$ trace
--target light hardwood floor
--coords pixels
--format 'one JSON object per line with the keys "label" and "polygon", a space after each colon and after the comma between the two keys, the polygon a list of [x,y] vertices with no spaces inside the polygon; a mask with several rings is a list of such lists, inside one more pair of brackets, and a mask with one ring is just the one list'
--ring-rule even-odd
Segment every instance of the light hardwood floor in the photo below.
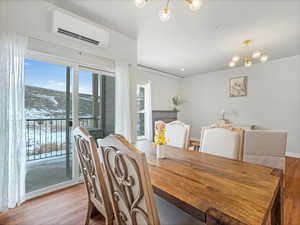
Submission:
{"label": "light hardwood floor", "polygon": [[[27,202],[16,209],[9,210],[5,213],[0,214],[0,225],[83,225],[87,208],[87,196],[83,185],[77,185],[77,186],[44,196]],[[286,182],[285,207],[285,221],[284,225],[300,225],[300,159],[291,158],[287,158]],[[104,225],[100,218],[95,218],[91,223],[91,225]]]}

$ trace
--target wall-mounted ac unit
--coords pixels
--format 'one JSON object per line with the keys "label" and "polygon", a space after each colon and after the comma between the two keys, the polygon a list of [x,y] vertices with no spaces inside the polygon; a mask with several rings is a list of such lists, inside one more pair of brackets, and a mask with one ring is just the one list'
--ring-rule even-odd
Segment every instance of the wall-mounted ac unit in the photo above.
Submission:
{"label": "wall-mounted ac unit", "polygon": [[61,35],[67,38],[71,38],[71,39],[80,41],[87,44],[94,46],[105,48],[108,46],[109,40],[109,32],[96,26],[71,16],[58,11],[54,11],[53,16],[53,24],[52,29],[54,33]]}

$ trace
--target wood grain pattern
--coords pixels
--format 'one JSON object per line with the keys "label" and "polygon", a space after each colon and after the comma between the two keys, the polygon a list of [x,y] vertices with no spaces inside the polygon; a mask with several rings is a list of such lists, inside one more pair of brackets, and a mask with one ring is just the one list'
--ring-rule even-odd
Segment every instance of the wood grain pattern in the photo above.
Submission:
{"label": "wood grain pattern", "polygon": [[[12,209],[4,213],[0,213],[0,225],[83,225],[85,221],[85,217],[87,209],[87,195],[85,189],[85,185],[79,185],[28,201],[16,209]],[[300,217],[300,159],[291,158],[287,158],[287,166],[285,176],[286,185],[285,198],[285,216],[284,225],[299,225]],[[96,217],[91,220],[91,225],[105,225],[104,221],[100,217]]]}
{"label": "wood grain pattern", "polygon": [[284,225],[299,225],[300,223],[300,159],[292,158],[287,157],[286,163],[285,180],[285,209],[284,207],[285,212],[285,216]]}
{"label": "wood grain pattern", "polygon": [[207,211],[207,215],[206,224],[209,225],[218,225],[222,224],[227,225],[227,224],[236,225],[247,225],[239,221],[238,220],[231,217],[216,209],[212,208],[211,208]]}
{"label": "wood grain pattern", "polygon": [[[207,213],[209,209],[214,209],[243,224],[256,225],[265,225],[278,190],[280,186],[280,177],[272,175],[272,168],[269,168],[216,156],[204,153],[190,151],[186,151],[182,149],[168,146],[162,146],[161,149],[167,158],[161,159],[156,159],[155,150],[150,143],[145,142],[136,147],[146,152],[150,172],[151,182],[157,192],[166,193],[173,198],[171,202],[180,208],[185,210],[183,206],[189,204],[191,208],[198,209],[188,213],[194,216],[198,216],[202,213]],[[174,199],[179,203],[177,205]],[[232,224],[227,222],[223,224]]]}
{"label": "wood grain pattern", "polygon": [[274,225],[284,225],[284,202],[283,177],[283,171],[278,169],[273,169],[271,173],[271,175],[275,176],[280,178],[280,184],[278,188],[276,196],[274,201],[273,206],[271,210],[271,224]]}

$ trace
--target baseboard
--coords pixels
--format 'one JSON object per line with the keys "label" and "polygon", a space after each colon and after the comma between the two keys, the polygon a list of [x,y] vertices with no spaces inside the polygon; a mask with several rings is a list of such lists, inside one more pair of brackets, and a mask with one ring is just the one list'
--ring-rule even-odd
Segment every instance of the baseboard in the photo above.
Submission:
{"label": "baseboard", "polygon": [[300,153],[296,153],[288,152],[286,154],[287,157],[300,158]]}
{"label": "baseboard", "polygon": [[81,181],[83,180],[69,180],[71,181],[66,181],[62,183],[53,185],[48,187],[42,188],[38,190],[28,193],[27,192],[25,197],[27,201],[28,200],[35,198],[55,192],[72,186],[76,185],[83,182]]}

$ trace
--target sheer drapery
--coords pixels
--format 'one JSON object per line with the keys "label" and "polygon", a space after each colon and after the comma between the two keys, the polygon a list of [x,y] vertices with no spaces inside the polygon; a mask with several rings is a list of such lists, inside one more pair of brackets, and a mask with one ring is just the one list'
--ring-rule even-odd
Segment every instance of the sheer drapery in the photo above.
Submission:
{"label": "sheer drapery", "polygon": [[115,66],[116,68],[116,86],[115,93],[116,91],[115,102],[116,106],[115,107],[115,133],[123,135],[130,143],[132,140],[132,134],[130,106],[130,67],[128,63],[124,62],[117,61]]}
{"label": "sheer drapery", "polygon": [[25,147],[26,147],[25,134],[24,95],[24,56],[27,43],[27,38],[14,34],[0,33],[0,144],[0,212],[10,208],[14,208],[25,199],[25,159],[26,154]]}
{"label": "sheer drapery", "polygon": [[146,138],[150,141],[153,141],[153,137],[152,118],[152,102],[151,93],[152,95],[151,88],[151,81],[147,81],[145,85],[145,134]]}

